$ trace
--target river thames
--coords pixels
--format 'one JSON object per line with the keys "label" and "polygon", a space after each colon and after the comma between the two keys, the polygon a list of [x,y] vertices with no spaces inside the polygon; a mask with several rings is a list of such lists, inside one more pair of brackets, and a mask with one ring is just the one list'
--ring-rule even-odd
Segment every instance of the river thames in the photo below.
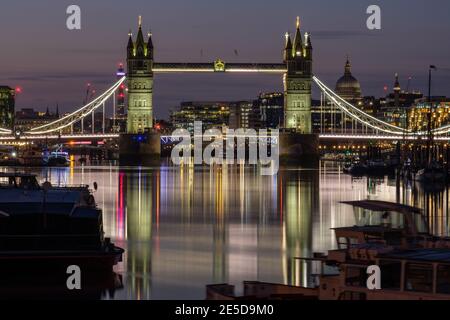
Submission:
{"label": "river thames", "polygon": [[236,294],[242,293],[242,280],[256,280],[294,285],[307,284],[310,271],[292,258],[311,256],[313,252],[325,252],[336,247],[332,228],[364,223],[368,217],[355,214],[352,208],[340,201],[371,199],[398,202],[424,208],[432,232],[439,235],[449,235],[448,204],[448,189],[426,191],[419,185],[398,183],[388,178],[356,178],[340,173],[337,166],[331,163],[322,163],[319,169],[281,168],[277,176],[261,176],[256,168],[235,166],[223,167],[176,167],[165,165],[144,168],[130,167],[125,168],[111,165],[26,170],[37,174],[40,182],[48,180],[54,185],[98,184],[98,189],[94,193],[98,206],[103,209],[103,222],[106,235],[126,250],[124,260],[114,269],[122,278],[124,286],[112,295],[105,292],[103,299],[205,299],[205,284],[228,283],[236,285]]}

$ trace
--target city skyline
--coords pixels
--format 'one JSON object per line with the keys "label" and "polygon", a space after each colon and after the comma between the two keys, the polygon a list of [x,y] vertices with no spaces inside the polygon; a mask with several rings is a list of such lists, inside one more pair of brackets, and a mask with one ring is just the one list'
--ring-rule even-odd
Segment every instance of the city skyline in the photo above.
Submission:
{"label": "city skyline", "polygon": [[[448,3],[439,0],[433,8],[426,7],[425,1],[398,1],[394,4],[384,1],[378,2],[382,10],[382,30],[370,32],[365,25],[368,1],[353,1],[342,8],[330,1],[319,1],[318,5],[303,1],[283,1],[275,5],[261,4],[256,15],[253,0],[236,7],[234,2],[228,2],[226,6],[216,3],[209,6],[203,0],[189,3],[174,1],[167,5],[159,2],[151,6],[143,1],[133,1],[133,9],[129,10],[113,0],[107,8],[81,0],[77,4],[82,8],[82,31],[70,31],[65,28],[65,10],[70,3],[66,1],[56,4],[46,0],[36,4],[26,1],[5,5],[9,14],[1,17],[3,45],[1,56],[2,66],[1,84],[24,88],[18,97],[16,108],[31,107],[41,110],[58,103],[62,112],[73,110],[81,105],[87,81],[93,83],[100,92],[114,81],[114,73],[119,62],[125,62],[128,29],[137,32],[137,15],[143,15],[143,29],[152,31],[155,48],[155,59],[160,62],[210,62],[218,58],[231,62],[281,62],[284,43],[283,35],[286,31],[295,32],[295,15],[301,15],[302,31],[311,32],[314,51],[314,73],[319,75],[331,88],[343,73],[347,53],[353,65],[352,72],[361,83],[363,95],[382,96],[385,84],[392,90],[395,73],[400,73],[401,87],[405,88],[408,77],[412,75],[411,89],[426,91],[428,64],[436,64],[439,70],[434,74],[433,94],[450,95],[450,90],[445,84],[450,76],[446,60],[450,52],[450,46],[439,39],[448,38],[449,22],[444,17]],[[186,100],[230,100],[253,99],[262,91],[282,91],[279,75],[157,75],[155,81],[155,115],[167,119],[169,109]],[[36,13],[30,18],[28,9]],[[181,10],[172,10],[174,5]]]}

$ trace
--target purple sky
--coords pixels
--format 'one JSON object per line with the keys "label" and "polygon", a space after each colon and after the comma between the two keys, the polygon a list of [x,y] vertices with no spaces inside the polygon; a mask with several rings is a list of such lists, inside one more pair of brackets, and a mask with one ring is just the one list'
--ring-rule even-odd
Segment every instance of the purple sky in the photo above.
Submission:
{"label": "purple sky", "polygon": [[[128,29],[137,30],[137,15],[142,14],[144,30],[152,29],[155,48],[155,60],[162,62],[209,62],[219,58],[229,62],[281,62],[285,31],[294,32],[296,14],[301,16],[303,31],[311,32],[314,50],[314,73],[332,87],[343,72],[346,55],[350,54],[354,76],[360,80],[364,95],[383,95],[383,85],[392,86],[395,71],[400,74],[401,83],[405,88],[408,76],[414,76],[410,87],[426,91],[428,64],[434,64],[439,68],[434,77],[433,94],[450,95],[450,20],[448,16],[450,5],[449,0],[399,0],[379,1],[351,0],[347,1],[321,0],[310,1],[294,0],[267,1],[263,0],[158,0],[98,1],[76,0],[17,0],[2,3],[0,13],[0,37],[1,41],[0,60],[0,85],[19,86],[24,89],[17,101],[17,108],[28,107],[43,110],[48,106],[52,109],[58,102],[62,111],[73,110],[82,103],[86,82],[92,82],[99,92],[113,83],[116,65],[124,60]],[[200,75],[184,74],[180,75],[156,75],[155,80],[154,108],[157,116],[167,117],[168,110],[184,100],[210,100],[253,99],[261,91],[281,90],[282,84],[280,75],[234,75],[226,74]],[[371,4],[379,4],[382,10],[382,31],[369,31],[366,27],[366,7]],[[66,29],[66,7],[71,4],[78,4],[82,10],[82,31],[70,31]]]}

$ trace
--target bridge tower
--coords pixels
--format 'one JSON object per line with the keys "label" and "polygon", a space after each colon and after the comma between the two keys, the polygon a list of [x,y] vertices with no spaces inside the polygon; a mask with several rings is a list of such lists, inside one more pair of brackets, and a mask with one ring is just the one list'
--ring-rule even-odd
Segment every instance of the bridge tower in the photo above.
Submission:
{"label": "bridge tower", "polygon": [[312,134],[311,117],[311,95],[312,73],[312,51],[311,38],[309,34],[305,32],[305,41],[303,41],[300,29],[300,19],[297,17],[296,31],[294,40],[292,43],[288,32],[286,35],[286,44],[284,52],[284,61],[287,66],[287,72],[284,76],[284,102],[285,120],[284,127],[290,129],[295,129],[296,132],[303,134]]}
{"label": "bridge tower", "polygon": [[147,43],[144,39],[142,31],[142,20],[139,16],[139,26],[136,40],[134,42],[130,31],[127,49],[127,65],[128,99],[127,128],[126,133],[121,134],[119,140],[119,151],[120,163],[126,165],[148,164],[157,163],[160,158],[161,151],[160,134],[153,130],[153,65],[154,51],[151,34],[149,32]]}
{"label": "bridge tower", "polygon": [[303,41],[300,29],[300,20],[297,16],[296,33],[293,41],[291,41],[290,35],[286,33],[286,43],[284,51],[284,62],[287,68],[283,81],[284,85],[284,126],[285,130],[280,133],[280,145],[279,154],[281,162],[295,162],[310,167],[317,167],[319,163],[318,142],[318,135],[312,133],[311,104],[312,64],[313,60],[312,55],[313,50],[310,35],[306,32]]}
{"label": "bridge tower", "polygon": [[131,31],[129,35],[127,50],[127,70],[128,92],[128,105],[127,128],[127,133],[134,134],[149,131],[153,126],[153,102],[152,98],[153,90],[153,46],[151,34],[149,32],[147,42],[145,42],[142,30],[142,20],[139,16],[139,23],[137,37],[135,42],[133,42]]}

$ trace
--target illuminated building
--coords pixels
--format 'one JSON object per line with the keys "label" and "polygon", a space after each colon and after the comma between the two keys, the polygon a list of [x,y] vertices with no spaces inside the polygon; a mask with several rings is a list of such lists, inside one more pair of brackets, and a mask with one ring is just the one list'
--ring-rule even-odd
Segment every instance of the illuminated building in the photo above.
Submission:
{"label": "illuminated building", "polygon": [[36,111],[31,108],[23,108],[19,111],[16,112],[15,117],[15,130],[26,131],[31,129],[34,127],[42,126],[58,119],[59,117],[59,109],[57,105],[55,113],[51,113],[47,107],[46,112],[42,112]]}
{"label": "illuminated building", "polygon": [[361,89],[359,81],[352,75],[351,70],[351,65],[349,60],[347,57],[344,74],[341,78],[337,81],[335,90],[336,94],[350,103],[356,106],[361,105],[362,97],[361,93]]}
{"label": "illuminated building", "polygon": [[261,126],[265,128],[277,128],[283,126],[284,112],[284,97],[283,93],[273,92],[275,93],[261,93],[258,98],[255,102],[255,104],[259,110],[260,114],[261,122]]}
{"label": "illuminated building", "polygon": [[380,99],[380,104],[379,111],[377,117],[391,124],[404,128],[408,127],[407,120],[407,116],[408,110],[415,102],[417,100],[422,98],[423,94],[417,91],[408,92],[410,90],[404,91],[402,90],[400,85],[399,78],[398,74],[396,74],[394,83],[393,92],[388,94],[385,99]]}
{"label": "illuminated building", "polygon": [[12,129],[14,125],[15,99],[15,90],[7,86],[0,86],[0,127],[7,129]]}
{"label": "illuminated building", "polygon": [[228,125],[230,114],[230,103],[226,102],[192,101],[194,102],[182,102],[179,111],[173,111],[170,116],[172,124],[175,128],[181,128],[188,129],[192,134],[194,127],[194,121],[202,121],[203,125],[203,130],[214,128],[222,128]]}
{"label": "illuminated building", "polygon": [[232,129],[243,128],[247,129],[248,128],[252,128],[254,129],[259,128],[259,109],[255,105],[253,101],[239,101],[237,102],[231,102],[229,105],[229,112],[230,112],[229,116],[228,127]]}
{"label": "illuminated building", "polygon": [[[409,109],[408,114],[408,128],[414,131],[427,131],[429,127],[428,126],[429,115],[430,109],[427,99],[422,99],[415,104]],[[433,97],[432,100],[433,109],[431,112],[431,129],[450,124],[450,99],[443,97]]]}
{"label": "illuminated building", "polygon": [[153,127],[153,103],[152,99],[153,85],[153,48],[152,37],[150,33],[148,35],[148,41],[144,42],[144,37],[142,31],[142,24],[141,17],[139,17],[139,25],[137,37],[134,43],[130,32],[127,48],[128,82],[128,104],[127,127],[127,133],[141,133]]}
{"label": "illuminated building", "polygon": [[376,113],[379,108],[379,99],[377,99],[373,96],[366,96],[364,97],[363,97],[361,109],[365,112],[371,115],[373,115]]}

